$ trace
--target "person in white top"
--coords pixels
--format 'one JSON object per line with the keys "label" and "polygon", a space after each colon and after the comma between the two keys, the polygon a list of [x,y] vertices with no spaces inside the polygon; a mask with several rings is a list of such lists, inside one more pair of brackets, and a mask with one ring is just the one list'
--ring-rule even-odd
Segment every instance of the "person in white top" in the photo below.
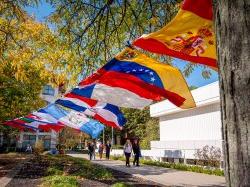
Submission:
{"label": "person in white top", "polygon": [[130,167],[130,159],[132,151],[132,145],[129,139],[128,138],[124,146],[124,152],[126,159],[126,166],[129,167]]}

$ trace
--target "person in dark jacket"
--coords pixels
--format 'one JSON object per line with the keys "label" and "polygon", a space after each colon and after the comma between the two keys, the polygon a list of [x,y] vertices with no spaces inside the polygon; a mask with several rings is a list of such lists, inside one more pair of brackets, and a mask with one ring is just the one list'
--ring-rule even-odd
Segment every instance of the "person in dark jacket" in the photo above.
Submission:
{"label": "person in dark jacket", "polygon": [[109,141],[108,140],[105,146],[106,154],[106,159],[108,159],[109,160],[111,148],[111,145]]}
{"label": "person in dark jacket", "polygon": [[134,141],[132,148],[133,146],[134,158],[133,165],[139,166],[139,158],[141,155],[141,151],[138,140],[137,139],[135,140]]}
{"label": "person in dark jacket", "polygon": [[89,142],[88,145],[88,149],[89,159],[92,160],[94,153],[95,149],[94,151],[94,143],[93,142]]}

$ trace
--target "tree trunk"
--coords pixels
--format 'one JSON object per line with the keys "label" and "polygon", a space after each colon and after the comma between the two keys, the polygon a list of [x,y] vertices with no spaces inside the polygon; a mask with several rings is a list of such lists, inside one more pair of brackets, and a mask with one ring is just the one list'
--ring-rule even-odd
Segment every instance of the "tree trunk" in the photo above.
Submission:
{"label": "tree trunk", "polygon": [[237,187],[242,186],[250,186],[250,13],[250,0],[214,0],[214,6],[215,28],[217,40],[217,51],[219,70],[220,91],[221,101],[222,125],[222,131],[224,143],[224,151],[225,173],[226,179],[228,186],[233,186]]}

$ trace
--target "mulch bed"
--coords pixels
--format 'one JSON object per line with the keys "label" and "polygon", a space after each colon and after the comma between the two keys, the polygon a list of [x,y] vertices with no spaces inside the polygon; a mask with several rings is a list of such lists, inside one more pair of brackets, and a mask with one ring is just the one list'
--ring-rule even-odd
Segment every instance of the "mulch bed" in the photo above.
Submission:
{"label": "mulch bed", "polygon": [[21,162],[23,162],[26,158],[27,160],[27,155],[21,154],[0,154],[0,178],[6,176],[15,166]]}
{"label": "mulch bed", "polygon": [[[7,186],[8,187],[33,187],[38,186],[42,183],[42,178],[46,176],[46,172],[48,167],[49,167],[49,163],[48,160],[47,160],[42,157],[34,157],[24,164],[19,173],[13,178]],[[118,171],[107,168],[113,175],[113,179],[107,180],[99,180],[79,179],[78,181],[80,185],[80,186],[87,187],[102,187],[109,186],[118,182],[123,182],[127,184],[129,184],[136,187],[158,187],[162,186],[151,181],[149,181],[139,178],[131,176],[133,175],[128,174]],[[73,168],[67,168],[70,169],[75,169]]]}

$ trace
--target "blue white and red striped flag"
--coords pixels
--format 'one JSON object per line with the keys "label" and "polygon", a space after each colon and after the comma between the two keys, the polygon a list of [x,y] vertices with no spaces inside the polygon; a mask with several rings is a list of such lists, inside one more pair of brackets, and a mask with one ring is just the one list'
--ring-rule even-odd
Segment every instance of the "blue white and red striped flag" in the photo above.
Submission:
{"label": "blue white and red striped flag", "polygon": [[64,97],[57,100],[55,103],[74,110],[85,114],[94,118],[102,123],[112,127],[118,128],[120,129],[126,122],[126,120],[118,107],[110,104],[101,102],[85,97],[84,96],[80,90],[80,93],[78,88],[74,88],[70,93],[64,95]]}

